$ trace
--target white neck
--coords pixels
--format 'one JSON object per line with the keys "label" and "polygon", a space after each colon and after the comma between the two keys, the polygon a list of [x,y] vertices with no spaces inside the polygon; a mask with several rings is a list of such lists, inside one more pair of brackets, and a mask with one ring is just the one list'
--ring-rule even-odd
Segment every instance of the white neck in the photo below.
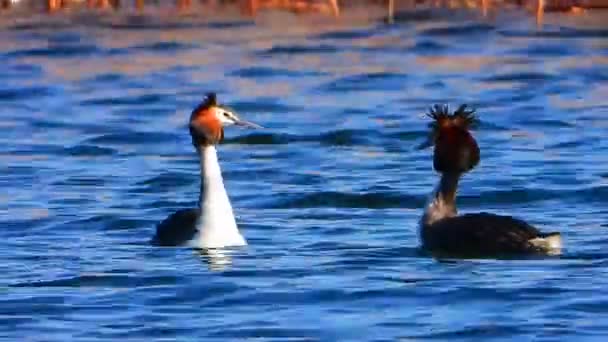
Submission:
{"label": "white neck", "polygon": [[200,159],[201,181],[201,188],[199,200],[200,214],[197,224],[197,228],[199,232],[197,238],[193,243],[200,248],[217,248],[231,246],[242,246],[247,244],[239,231],[233,213],[231,204],[223,182],[223,178],[217,156],[216,148],[212,145],[208,145],[197,148]]}
{"label": "white neck", "polygon": [[455,203],[455,198],[460,175],[461,174],[442,174],[441,178],[437,186],[433,192],[426,206],[424,214],[421,219],[421,226],[428,226],[444,218],[456,216],[457,211]]}

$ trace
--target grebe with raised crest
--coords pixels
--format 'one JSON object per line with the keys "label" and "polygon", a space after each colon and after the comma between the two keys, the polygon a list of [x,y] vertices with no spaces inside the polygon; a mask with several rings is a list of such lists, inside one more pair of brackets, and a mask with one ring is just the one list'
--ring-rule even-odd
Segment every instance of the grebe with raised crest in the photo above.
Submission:
{"label": "grebe with raised crest", "polygon": [[189,129],[193,144],[199,156],[200,162],[200,175],[201,181],[198,208],[180,210],[174,213],[158,224],[155,235],[151,242],[156,245],[167,246],[173,246],[186,245],[198,248],[217,248],[247,245],[245,238],[240,233],[235,220],[231,204],[225,188],[215,146],[224,139],[224,127],[234,125],[256,128],[262,128],[259,125],[240,119],[234,111],[218,103],[216,93],[209,93],[203,102],[192,111],[189,122]]}
{"label": "grebe with raised crest", "polygon": [[458,216],[456,206],[456,194],[459,180],[463,174],[472,170],[480,162],[480,151],[477,143],[469,131],[471,124],[475,122],[475,111],[468,109],[466,105],[462,105],[451,115],[447,106],[435,105],[427,115],[432,119],[432,141],[434,145],[433,168],[441,174],[440,181],[432,195],[420,222],[420,234],[423,249],[439,254],[458,256],[493,256],[521,254],[558,254],[562,245],[560,232],[543,233],[531,225],[517,218],[483,212],[466,214]]}

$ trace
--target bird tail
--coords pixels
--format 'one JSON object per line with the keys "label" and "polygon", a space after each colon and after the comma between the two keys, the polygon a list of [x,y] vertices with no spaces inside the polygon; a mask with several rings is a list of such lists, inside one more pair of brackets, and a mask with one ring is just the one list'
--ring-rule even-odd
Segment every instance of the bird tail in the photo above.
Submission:
{"label": "bird tail", "polygon": [[553,232],[551,233],[542,233],[537,237],[529,240],[530,243],[536,247],[547,251],[551,251],[560,250],[562,247],[562,243],[561,234],[558,232]]}

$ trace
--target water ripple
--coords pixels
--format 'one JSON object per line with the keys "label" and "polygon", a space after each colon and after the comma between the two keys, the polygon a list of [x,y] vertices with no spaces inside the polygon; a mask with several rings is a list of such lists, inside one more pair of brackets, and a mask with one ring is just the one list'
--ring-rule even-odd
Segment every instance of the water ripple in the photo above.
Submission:
{"label": "water ripple", "polygon": [[49,96],[52,95],[51,89],[41,86],[32,86],[28,87],[21,87],[18,89],[0,89],[0,101],[6,102],[13,101],[19,101]]}
{"label": "water ripple", "polygon": [[325,192],[317,192],[297,197],[297,198],[282,201],[273,206],[273,208],[316,208],[320,207],[343,208],[367,208],[371,209],[394,208],[419,208],[423,206],[426,199],[426,196],[409,196],[387,193],[365,193],[361,194],[334,192],[335,191],[327,191]]}
{"label": "water ripple", "polygon": [[5,53],[5,56],[17,59],[27,57],[50,58],[58,59],[72,57],[84,57],[94,55],[100,52],[97,46],[93,44],[87,45],[86,44],[80,45],[72,44],[68,45],[58,44],[58,45],[45,48],[37,48],[16,50]]}
{"label": "water ripple", "polygon": [[312,70],[308,71],[304,70],[292,70],[280,68],[262,67],[249,67],[247,68],[242,68],[233,72],[232,76],[255,79],[273,78],[280,77],[292,78],[299,77],[315,77],[322,76],[325,74],[320,72]]}
{"label": "water ripple", "polygon": [[338,47],[332,45],[328,45],[321,44],[317,45],[285,45],[273,46],[272,48],[261,51],[258,53],[262,56],[269,56],[269,57],[277,55],[291,55],[314,54],[318,54],[335,53],[339,51]]}
{"label": "water ripple", "polygon": [[368,73],[357,75],[344,77],[334,81],[332,81],[321,87],[320,91],[334,92],[339,93],[353,91],[351,92],[368,91],[401,91],[406,83],[408,75],[404,74],[383,72],[377,72],[373,73]]}
{"label": "water ripple", "polygon": [[432,28],[424,30],[419,34],[430,36],[464,36],[469,37],[472,35],[484,34],[495,31],[495,27],[491,25],[481,24],[474,23],[476,24],[463,25],[461,26],[450,25],[444,27]]}

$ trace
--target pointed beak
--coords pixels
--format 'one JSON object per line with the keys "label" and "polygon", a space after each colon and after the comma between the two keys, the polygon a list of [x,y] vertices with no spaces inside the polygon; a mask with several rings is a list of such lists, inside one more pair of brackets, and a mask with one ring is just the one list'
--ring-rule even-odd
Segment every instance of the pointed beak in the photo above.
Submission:
{"label": "pointed beak", "polygon": [[235,122],[235,125],[239,126],[252,128],[259,129],[263,128],[263,127],[259,125],[252,122],[247,121],[239,119],[238,118]]}

